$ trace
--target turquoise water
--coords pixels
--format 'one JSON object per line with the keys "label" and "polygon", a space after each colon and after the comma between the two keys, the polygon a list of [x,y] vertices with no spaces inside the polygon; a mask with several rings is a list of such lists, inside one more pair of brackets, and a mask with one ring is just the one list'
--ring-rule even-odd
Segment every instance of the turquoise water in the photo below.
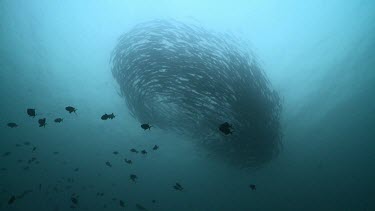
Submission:
{"label": "turquoise water", "polygon": [[[142,210],[137,204],[149,210],[375,210],[375,152],[375,97],[375,4],[371,1],[188,1],[118,1],[104,2],[80,1],[4,1],[0,2],[0,204],[0,210]],[[247,41],[258,57],[273,86],[279,92],[283,102],[282,123],[283,133],[283,148],[278,157],[259,169],[242,169],[228,165],[208,152],[193,145],[189,138],[155,128],[144,132],[140,127],[140,123],[130,115],[110,70],[110,55],[120,36],[140,22],[168,18],[199,24],[210,30],[229,33]],[[116,113],[115,119],[106,121],[100,120],[101,114]],[[26,108],[36,108],[38,116],[33,119],[26,114]],[[48,118],[46,127],[38,128],[39,115]],[[131,153],[130,148],[147,149],[147,155]],[[64,108],[71,105],[77,108],[77,115],[68,113]],[[174,190],[173,186],[177,182],[183,186],[183,191]],[[52,122],[57,116],[65,119],[59,124]],[[18,123],[18,128],[8,128],[8,122]],[[136,184],[128,177],[135,173],[138,177]],[[133,160],[131,165],[124,162],[124,158]],[[251,190],[249,184],[256,184],[256,190]],[[156,143],[159,150],[151,150]],[[72,197],[78,200],[76,205]]]}

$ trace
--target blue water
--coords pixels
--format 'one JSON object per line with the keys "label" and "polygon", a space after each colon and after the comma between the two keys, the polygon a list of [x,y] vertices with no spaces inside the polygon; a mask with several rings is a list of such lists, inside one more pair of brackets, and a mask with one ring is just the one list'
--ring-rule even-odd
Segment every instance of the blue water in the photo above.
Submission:
{"label": "blue water", "polygon": [[[141,210],[138,204],[149,210],[375,210],[375,97],[375,3],[369,0],[357,1],[295,1],[156,1],[41,1],[1,0],[0,5],[0,210]],[[274,87],[283,98],[282,126],[284,135],[283,148],[279,156],[260,169],[241,169],[226,164],[193,145],[189,138],[160,130],[143,131],[136,120],[129,113],[110,70],[110,55],[120,36],[138,23],[159,18],[172,18],[199,24],[210,30],[229,33],[249,42]],[[38,128],[37,118],[27,117],[26,108],[36,108],[39,115],[47,118],[46,128]],[[104,112],[117,114],[113,121],[103,121],[99,119]],[[147,149],[148,155],[130,153],[130,148]],[[77,108],[77,115],[68,113],[64,108],[70,104]],[[172,188],[177,181],[185,188],[182,192]],[[62,124],[54,124],[53,118],[65,118]],[[131,173],[139,177],[136,184],[129,179]],[[18,123],[18,128],[6,127],[9,122]],[[124,158],[133,159],[133,165],[125,164]],[[251,190],[248,184],[256,184],[256,190]],[[78,203],[74,204],[70,197],[78,198]],[[157,150],[151,150],[155,144],[161,147]],[[126,204],[121,208],[119,199]],[[105,165],[108,160],[113,167]],[[9,201],[15,195],[15,201]]]}

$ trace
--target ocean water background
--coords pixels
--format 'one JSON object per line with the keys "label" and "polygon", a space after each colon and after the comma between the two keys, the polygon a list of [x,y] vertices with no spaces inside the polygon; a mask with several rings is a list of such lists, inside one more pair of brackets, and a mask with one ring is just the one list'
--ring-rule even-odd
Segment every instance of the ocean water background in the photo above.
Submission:
{"label": "ocean water background", "polygon": [[[371,1],[294,1],[115,1],[107,2],[77,1],[17,1],[3,0],[0,4],[0,210],[70,210],[72,194],[79,195],[78,210],[138,210],[137,203],[150,210],[375,210],[375,143],[375,49],[375,3]],[[191,140],[159,130],[143,131],[136,120],[129,115],[123,99],[118,95],[118,87],[110,71],[110,55],[120,36],[139,22],[158,19],[171,18],[199,24],[211,30],[229,33],[248,41],[273,85],[283,98],[282,124],[284,133],[283,150],[277,158],[259,170],[240,169],[226,165],[191,144]],[[39,128],[35,119],[26,116],[26,108],[36,108],[39,115],[47,118],[47,128]],[[111,121],[101,121],[100,116],[106,112],[118,115]],[[70,104],[78,108],[77,115],[67,113],[64,108]],[[145,155],[130,153],[129,148],[146,149],[149,153]],[[184,187],[184,191],[176,191],[172,187],[177,181]],[[137,184],[129,180],[129,174],[138,174]],[[5,125],[9,122],[16,122],[20,127],[11,129]],[[57,117],[64,117],[64,122],[58,125],[52,121]],[[128,165],[122,160],[126,157],[133,160],[134,164]],[[18,196],[14,203],[7,204],[12,195]],[[248,184],[257,184],[256,192],[250,189]],[[156,143],[161,148],[155,151],[151,149]],[[119,199],[125,202],[125,208],[120,206]],[[97,196],[98,192],[103,192],[105,196]],[[108,160],[112,167],[104,165]],[[34,156],[36,161],[28,163]]]}

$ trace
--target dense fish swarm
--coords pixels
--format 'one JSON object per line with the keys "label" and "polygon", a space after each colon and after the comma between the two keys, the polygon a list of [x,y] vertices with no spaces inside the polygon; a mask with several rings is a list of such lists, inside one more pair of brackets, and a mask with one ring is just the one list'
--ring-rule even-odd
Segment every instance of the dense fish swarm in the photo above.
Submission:
{"label": "dense fish swarm", "polygon": [[[245,44],[228,35],[211,32],[199,26],[185,24],[177,21],[156,20],[137,25],[121,37],[111,56],[112,73],[119,85],[128,107],[132,115],[141,122],[148,122],[158,128],[175,131],[193,137],[197,144],[212,150],[213,154],[246,167],[256,167],[270,160],[278,154],[281,144],[282,135],[280,125],[281,102],[278,93],[272,89],[268,80],[252,52],[247,48]],[[219,131],[219,125],[228,121],[233,127],[233,134],[225,135]]]}

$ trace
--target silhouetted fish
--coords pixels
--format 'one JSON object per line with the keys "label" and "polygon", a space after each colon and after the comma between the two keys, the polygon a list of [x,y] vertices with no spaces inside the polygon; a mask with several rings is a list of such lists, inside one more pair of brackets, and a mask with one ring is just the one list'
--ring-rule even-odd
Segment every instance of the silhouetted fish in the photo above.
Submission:
{"label": "silhouetted fish", "polygon": [[138,153],[138,150],[137,150],[133,148],[129,151],[136,153]]}
{"label": "silhouetted fish", "polygon": [[35,109],[33,109],[29,108],[28,110],[27,108],[27,113],[29,116],[34,118],[36,115]]}
{"label": "silhouetted fish", "polygon": [[251,189],[252,190],[256,190],[256,185],[254,184],[250,184],[249,186]]}
{"label": "silhouetted fish", "polygon": [[148,210],[140,204],[137,203],[136,206],[137,209],[142,210]]}
{"label": "silhouetted fish", "polygon": [[11,197],[8,201],[8,205],[9,204],[15,203],[13,202],[17,199],[16,198],[14,195],[12,196]]}
{"label": "silhouetted fish", "polygon": [[101,119],[104,120],[111,119],[115,118],[115,115],[113,113],[109,114],[109,115],[105,113],[105,114],[101,116]]}
{"label": "silhouetted fish", "polygon": [[125,158],[124,161],[128,164],[132,164],[132,160]]}
{"label": "silhouetted fish", "polygon": [[149,129],[150,130],[152,126],[147,123],[148,124],[141,124],[141,128],[145,130]]}
{"label": "silhouetted fish", "polygon": [[72,203],[76,205],[78,205],[78,198],[74,196],[72,196],[71,199]]}
{"label": "silhouetted fish", "polygon": [[60,123],[63,122],[63,118],[57,118],[53,121],[56,123]]}
{"label": "silhouetted fish", "polygon": [[77,109],[71,106],[68,106],[64,108],[70,113],[74,112],[76,114]]}
{"label": "silhouetted fish", "polygon": [[158,145],[154,145],[153,150],[156,150],[160,147]]}
{"label": "silhouetted fish", "polygon": [[46,122],[46,118],[43,118],[38,120],[39,126],[40,127],[45,127],[47,125]]}
{"label": "silhouetted fish", "polygon": [[183,187],[178,183],[177,183],[173,186],[175,190],[177,190],[182,191],[183,189]]}
{"label": "silhouetted fish", "polygon": [[8,123],[7,126],[11,128],[14,128],[19,126],[15,123]]}
{"label": "silhouetted fish", "polygon": [[125,205],[124,201],[120,200],[119,201],[121,207],[125,207]]}
{"label": "silhouetted fish", "polygon": [[137,176],[134,174],[130,174],[130,179],[134,182],[136,182]]}
{"label": "silhouetted fish", "polygon": [[110,163],[108,160],[105,164],[110,167],[112,167],[111,163]]}

